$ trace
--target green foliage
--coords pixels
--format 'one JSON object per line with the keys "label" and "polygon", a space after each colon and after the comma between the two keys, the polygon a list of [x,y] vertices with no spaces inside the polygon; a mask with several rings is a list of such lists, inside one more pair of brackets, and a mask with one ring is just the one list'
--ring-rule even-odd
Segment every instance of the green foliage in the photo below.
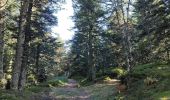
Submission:
{"label": "green foliage", "polygon": [[168,91],[169,91],[170,87],[169,85],[170,81],[170,75],[169,73],[170,69],[169,65],[165,64],[157,63],[149,63],[151,64],[147,64],[136,66],[133,70],[131,74],[130,72],[131,79],[130,83],[130,87],[127,92],[127,96],[129,100],[135,100],[140,98],[140,99],[144,100],[150,98],[154,100],[157,100],[159,96],[162,97],[168,97],[170,95]]}
{"label": "green foliage", "polygon": [[166,91],[162,92],[159,92],[153,95],[154,99],[155,100],[169,100],[170,98],[170,91]]}
{"label": "green foliage", "polygon": [[30,99],[33,95],[33,93],[29,91],[25,91],[25,90],[21,92],[17,91],[9,90],[11,91],[4,90],[0,90],[0,100],[30,100]]}
{"label": "green foliage", "polygon": [[62,86],[67,85],[65,84],[69,81],[68,80],[66,77],[62,76],[60,77],[56,77],[47,81],[47,84],[50,86],[57,87],[58,86]]}
{"label": "green foliage", "polygon": [[36,84],[37,83],[36,76],[33,74],[29,74],[29,76],[27,78],[28,83],[32,85],[32,84]]}
{"label": "green foliage", "polygon": [[156,83],[157,82],[159,81],[155,78],[151,77],[146,77],[148,78],[144,79],[144,83],[147,85],[152,85]]}
{"label": "green foliage", "polygon": [[15,95],[7,94],[1,94],[0,99],[3,100],[18,100],[18,99]]}
{"label": "green foliage", "polygon": [[86,87],[84,87],[85,91],[86,89],[88,93],[89,91],[90,96],[90,100],[114,100],[114,96],[115,98],[114,94],[115,90],[114,92],[115,88],[115,86],[114,85],[100,84],[94,84]]}
{"label": "green foliage", "polygon": [[51,87],[52,86],[56,87],[59,86],[64,86],[65,84],[66,83],[60,80],[50,80],[52,81],[48,81],[48,85]]}
{"label": "green foliage", "polygon": [[50,91],[50,88],[44,85],[37,85],[33,86],[30,86],[25,89],[26,90],[34,93],[38,93],[46,91]]}
{"label": "green foliage", "polygon": [[133,77],[140,78],[144,78],[148,76],[151,76],[161,78],[166,78],[170,76],[170,73],[167,73],[170,71],[169,66],[170,65],[163,64],[159,63],[161,64],[157,63],[148,63],[150,64],[141,65],[134,67],[133,71],[134,72],[130,73]]}
{"label": "green foliage", "polygon": [[104,80],[108,81],[112,79],[110,77],[106,77],[105,76]]}
{"label": "green foliage", "polygon": [[118,78],[126,76],[127,73],[126,70],[120,67],[114,69],[113,68],[112,73],[115,73],[116,74]]}

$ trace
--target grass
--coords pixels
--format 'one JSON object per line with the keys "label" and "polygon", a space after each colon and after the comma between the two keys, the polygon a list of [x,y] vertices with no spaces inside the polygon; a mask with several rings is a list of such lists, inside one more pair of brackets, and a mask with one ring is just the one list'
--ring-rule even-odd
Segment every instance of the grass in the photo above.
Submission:
{"label": "grass", "polygon": [[6,90],[0,90],[0,100],[30,100],[30,97],[35,93],[33,93],[29,91],[20,91]]}
{"label": "grass", "polygon": [[90,95],[90,99],[93,100],[114,100],[114,96],[115,92],[114,94],[115,90],[115,86],[112,84],[113,85],[109,84],[96,84],[92,85],[89,86],[85,87],[84,86],[84,90],[86,90]]}
{"label": "grass", "polygon": [[45,86],[31,86],[27,88],[24,90],[30,91],[34,93],[38,93],[46,91],[50,91],[50,88]]}
{"label": "grass", "polygon": [[[136,66],[130,75],[132,78],[131,77],[130,87],[127,92],[126,97],[129,100],[168,100],[170,99],[170,69],[170,65],[158,63],[151,63],[149,64],[148,64]],[[155,80],[155,79],[158,81],[152,81],[152,79]],[[146,81],[148,78],[148,76],[150,80]],[[165,99],[168,98],[169,98],[169,99]],[[162,98],[164,99],[161,99]]]}
{"label": "grass", "polygon": [[50,79],[46,82],[42,83],[39,84],[26,87],[23,91],[19,91],[7,90],[0,90],[0,100],[31,100],[31,97],[36,96],[38,96],[40,98],[42,97],[38,95],[44,92],[52,91],[50,86],[60,86],[66,83],[69,80],[65,77],[55,77]]}
{"label": "grass", "polygon": [[163,91],[165,92],[160,92],[155,94],[154,97],[155,100],[169,100],[170,98],[170,91]]}

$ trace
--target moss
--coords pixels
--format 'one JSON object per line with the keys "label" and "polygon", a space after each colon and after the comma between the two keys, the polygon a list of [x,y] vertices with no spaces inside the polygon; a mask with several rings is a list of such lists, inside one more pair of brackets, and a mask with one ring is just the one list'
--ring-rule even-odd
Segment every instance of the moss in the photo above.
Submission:
{"label": "moss", "polygon": [[159,92],[154,95],[153,96],[154,100],[169,100],[170,98],[170,91],[166,91],[162,92]]}
{"label": "moss", "polygon": [[170,79],[170,66],[165,64],[157,63],[151,63],[147,64],[141,65],[134,67],[134,69],[130,75],[131,76],[130,87],[127,92],[126,96],[128,99],[129,100],[156,100],[159,96],[159,95],[161,96],[165,94],[165,96],[169,96],[170,95],[168,91],[170,90],[170,85],[169,87]]}

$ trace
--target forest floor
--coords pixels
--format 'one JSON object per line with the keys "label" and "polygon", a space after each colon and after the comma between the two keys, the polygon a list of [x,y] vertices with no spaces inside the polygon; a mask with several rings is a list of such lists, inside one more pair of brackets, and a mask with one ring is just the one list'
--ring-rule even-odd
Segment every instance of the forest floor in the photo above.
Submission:
{"label": "forest floor", "polygon": [[68,79],[68,83],[65,86],[61,87],[54,87],[50,89],[52,90],[44,92],[43,93],[44,96],[41,95],[41,99],[39,98],[33,98],[36,100],[36,99],[43,100],[113,100],[114,96],[115,87],[116,83],[116,81],[114,81],[107,83],[98,83],[88,86],[86,86],[80,87],[78,82],[76,80],[72,79]]}
{"label": "forest floor", "polygon": [[130,83],[130,87],[127,91],[120,93],[117,90],[119,81],[117,80],[108,78],[108,77],[100,79],[95,83],[92,83],[88,81],[84,78],[73,77],[73,79],[67,79],[67,77],[58,76],[56,77],[50,78],[45,82],[41,84],[28,86],[22,91],[4,90],[0,90],[0,100],[122,100],[126,99],[131,100],[170,100],[170,72],[170,65],[168,64],[150,63],[148,64],[140,65],[134,68],[133,72],[130,73],[131,79]]}
{"label": "forest floor", "polygon": [[[4,90],[0,90],[0,100],[114,100],[114,99],[116,92],[116,84],[118,83],[117,80],[112,80],[100,82],[89,84],[90,83],[83,85],[82,85],[80,81],[81,80],[67,79],[67,81],[63,81],[66,79],[59,77],[56,78],[48,80],[48,81],[42,84],[32,86],[28,87],[22,91]],[[63,83],[65,84],[61,86],[49,86],[49,85],[51,81],[58,84],[58,82]]]}

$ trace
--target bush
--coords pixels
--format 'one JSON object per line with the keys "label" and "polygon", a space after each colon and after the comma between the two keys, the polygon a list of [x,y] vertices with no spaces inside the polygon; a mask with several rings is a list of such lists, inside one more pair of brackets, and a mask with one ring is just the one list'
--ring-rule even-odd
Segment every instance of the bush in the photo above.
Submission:
{"label": "bush", "polygon": [[69,80],[65,77],[56,77],[52,79],[47,82],[49,86],[54,86],[55,87],[60,86],[64,86],[68,81]]}
{"label": "bush", "polygon": [[118,76],[116,77],[119,78],[126,76],[127,72],[125,71],[126,70],[120,67],[114,69],[113,68],[112,73],[114,73]]}
{"label": "bush", "polygon": [[55,87],[60,86],[64,86],[66,83],[60,80],[51,80],[53,81],[49,81],[48,84],[51,88],[51,86]]}
{"label": "bush", "polygon": [[159,81],[155,78],[151,77],[146,77],[148,78],[144,79],[144,83],[148,86],[156,83]]}
{"label": "bush", "polygon": [[3,94],[0,96],[0,100],[18,100],[18,99],[15,95],[7,94]]}
{"label": "bush", "polygon": [[28,83],[33,84],[37,84],[36,76],[32,74],[31,73],[28,77]]}

